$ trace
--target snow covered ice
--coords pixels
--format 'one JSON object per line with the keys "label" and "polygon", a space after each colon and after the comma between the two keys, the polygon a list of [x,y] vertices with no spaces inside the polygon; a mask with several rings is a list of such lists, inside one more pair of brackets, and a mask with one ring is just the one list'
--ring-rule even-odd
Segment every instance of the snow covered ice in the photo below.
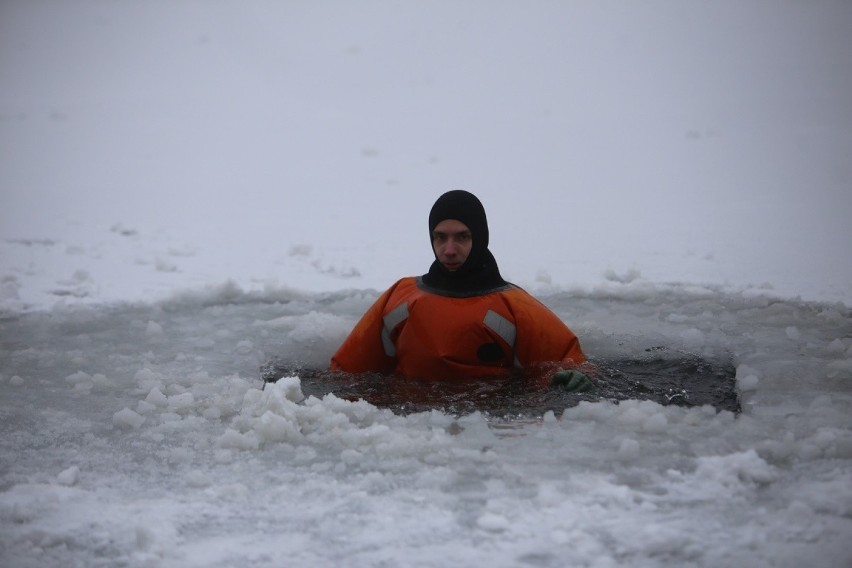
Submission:
{"label": "snow covered ice", "polygon": [[[849,566],[852,562],[852,231],[850,69],[852,8],[841,3],[570,3],[537,6],[493,2],[365,3],[329,7],[309,2],[136,4],[4,2],[0,11],[0,562],[4,566]],[[365,309],[398,276],[423,273],[430,260],[425,217],[435,196],[456,186],[478,193],[489,212],[493,250],[507,278],[533,291],[577,332],[588,355],[601,361],[637,356],[657,347],[734,361],[742,412],[587,397],[565,410],[510,416],[442,409],[405,413],[323,392],[294,374],[264,388],[259,369],[274,357],[321,369]]]}
{"label": "snow covered ice", "polygon": [[737,361],[745,409],[739,416],[709,407],[664,406],[648,401],[584,402],[561,413],[513,421],[475,413],[458,416],[437,410],[402,416],[364,402],[304,395],[298,377],[288,377],[263,389],[257,367],[272,354],[304,353],[308,365],[325,361],[373,296],[356,292],[326,294],[248,293],[227,286],[161,302],[102,307],[74,306],[6,316],[0,325],[3,338],[3,474],[0,498],[4,555],[9,565],[112,564],[149,565],[279,565],[283,559],[297,565],[471,564],[520,565],[683,565],[792,565],[811,562],[842,567],[849,559],[846,540],[852,527],[852,413],[850,316],[847,307],[642,284],[545,296],[546,302],[581,332],[589,352],[600,357],[643,350],[649,342],[699,350],[730,350]]}

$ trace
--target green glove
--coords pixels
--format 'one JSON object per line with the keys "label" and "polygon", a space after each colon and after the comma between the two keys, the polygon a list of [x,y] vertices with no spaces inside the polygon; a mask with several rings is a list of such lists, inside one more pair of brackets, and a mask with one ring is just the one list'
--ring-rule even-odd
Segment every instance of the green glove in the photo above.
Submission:
{"label": "green glove", "polygon": [[551,379],[550,387],[556,389],[561,389],[570,392],[585,392],[593,389],[593,382],[584,374],[575,370],[564,370],[555,373]]}

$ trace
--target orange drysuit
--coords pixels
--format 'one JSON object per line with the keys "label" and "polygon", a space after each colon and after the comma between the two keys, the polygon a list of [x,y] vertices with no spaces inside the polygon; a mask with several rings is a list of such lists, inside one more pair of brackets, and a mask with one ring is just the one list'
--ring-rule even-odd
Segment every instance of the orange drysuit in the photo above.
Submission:
{"label": "orange drysuit", "polygon": [[392,373],[408,377],[426,379],[457,379],[507,375],[514,369],[524,369],[551,362],[559,363],[561,367],[576,367],[586,360],[576,336],[552,311],[519,287],[510,284],[479,295],[463,297],[452,297],[430,290],[415,277],[407,277],[398,281],[379,298],[361,319],[331,360],[331,369],[354,373],[369,372]]}

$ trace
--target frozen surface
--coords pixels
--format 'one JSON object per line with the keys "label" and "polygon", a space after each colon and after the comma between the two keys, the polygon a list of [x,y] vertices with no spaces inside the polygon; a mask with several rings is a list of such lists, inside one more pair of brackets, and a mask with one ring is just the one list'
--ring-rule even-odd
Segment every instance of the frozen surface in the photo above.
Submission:
{"label": "frozen surface", "polygon": [[440,565],[448,562],[496,565],[653,565],[848,566],[852,521],[852,335],[852,319],[846,307],[676,288],[621,285],[612,289],[551,295],[544,298],[585,340],[586,350],[597,357],[632,356],[658,343],[710,356],[721,351],[733,353],[745,409],[739,416],[709,407],[685,408],[644,401],[583,402],[561,414],[511,420],[436,411],[406,415],[329,395],[305,399],[296,376],[262,388],[257,367],[273,355],[300,357],[305,365],[323,364],[374,295],[355,292],[309,295],[283,291],[249,294],[231,286],[182,296],[167,302],[107,307],[72,307],[7,317],[0,324],[3,351],[0,504],[4,565],[280,565],[283,558],[294,565]]}
{"label": "frozen surface", "polygon": [[[852,5],[840,2],[496,2],[252,2],[108,3],[86,0],[0,3],[0,566],[30,566],[730,566],[849,567],[852,532],[852,165]],[[441,192],[458,186],[480,195],[489,213],[493,250],[507,278],[533,291],[575,330],[593,359],[628,357],[661,345],[707,357],[732,356],[743,407],[741,414],[636,401],[587,400],[561,413],[512,419],[437,411],[406,415],[333,396],[307,397],[297,376],[263,389],[258,367],[274,356],[321,368],[368,304],[398,276],[423,273],[432,257],[426,240],[427,209]]]}

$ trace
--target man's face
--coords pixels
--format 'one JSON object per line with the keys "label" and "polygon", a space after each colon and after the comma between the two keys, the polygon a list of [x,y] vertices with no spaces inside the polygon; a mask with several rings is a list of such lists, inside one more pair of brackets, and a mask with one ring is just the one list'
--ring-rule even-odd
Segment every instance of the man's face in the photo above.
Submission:
{"label": "man's face", "polygon": [[467,259],[472,249],[472,235],[470,229],[462,222],[452,219],[448,219],[438,223],[432,233],[432,239],[433,249],[438,260],[447,270],[452,271],[458,270]]}

